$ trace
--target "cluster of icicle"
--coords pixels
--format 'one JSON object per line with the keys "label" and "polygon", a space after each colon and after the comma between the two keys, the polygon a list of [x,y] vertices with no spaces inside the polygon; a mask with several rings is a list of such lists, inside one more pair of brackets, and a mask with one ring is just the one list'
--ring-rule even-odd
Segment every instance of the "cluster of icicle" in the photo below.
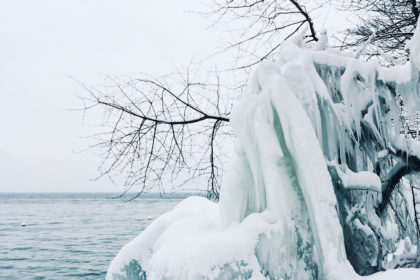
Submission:
{"label": "cluster of icicle", "polygon": [[[237,138],[233,159],[224,178],[220,202],[216,204],[201,197],[190,197],[178,204],[173,210],[162,215],[120,251],[109,267],[106,279],[243,279],[386,279],[400,275],[395,271],[380,273],[366,277],[358,276],[346,257],[342,227],[339,220],[337,201],[328,167],[335,165],[345,187],[381,192],[381,181],[369,166],[381,153],[362,152],[357,144],[363,136],[363,127],[368,127],[372,138],[383,147],[394,146],[420,154],[418,143],[401,140],[398,124],[390,125],[399,114],[395,99],[397,95],[408,101],[406,110],[415,110],[415,104],[420,104],[418,89],[420,62],[420,35],[417,31],[411,43],[411,62],[395,68],[382,68],[375,63],[363,63],[351,56],[323,50],[325,46],[305,47],[299,38],[285,42],[280,51],[278,61],[264,63],[257,69],[249,83],[248,92],[236,104],[232,113],[231,124]],[[420,279],[417,270],[400,270],[405,279]]]}

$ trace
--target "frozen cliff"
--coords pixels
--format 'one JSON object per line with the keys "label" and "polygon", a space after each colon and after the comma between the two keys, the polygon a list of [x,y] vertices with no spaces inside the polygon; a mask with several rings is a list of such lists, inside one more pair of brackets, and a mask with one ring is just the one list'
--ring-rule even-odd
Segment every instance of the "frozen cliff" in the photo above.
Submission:
{"label": "frozen cliff", "polygon": [[[237,138],[233,159],[224,178],[219,204],[197,197],[188,198],[152,223],[148,228],[121,250],[109,267],[106,279],[224,279],[420,279],[420,269],[414,269],[419,262],[418,238],[419,230],[415,204],[420,201],[420,181],[416,172],[420,170],[420,123],[418,117],[420,106],[420,28],[412,39],[410,62],[391,68],[382,68],[376,62],[364,63],[350,55],[324,50],[324,46],[306,47],[298,37],[285,43],[281,48],[277,62],[265,62],[257,69],[249,83],[248,91],[235,106],[230,122]],[[399,267],[413,267],[376,273],[375,272]]]}

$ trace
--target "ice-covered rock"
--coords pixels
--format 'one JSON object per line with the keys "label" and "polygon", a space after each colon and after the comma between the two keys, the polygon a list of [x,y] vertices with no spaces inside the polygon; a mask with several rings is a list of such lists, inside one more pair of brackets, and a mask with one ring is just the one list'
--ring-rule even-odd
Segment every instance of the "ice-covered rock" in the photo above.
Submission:
{"label": "ice-covered rock", "polygon": [[[404,100],[404,109],[411,113],[418,109],[420,103],[418,70],[398,72],[408,66],[385,69],[374,63],[363,63],[355,58],[330,52],[298,47],[294,38],[282,46],[278,63],[266,62],[257,69],[249,83],[248,93],[237,102],[232,113],[231,125],[238,138],[232,161],[224,178],[219,204],[197,197],[188,198],[169,212],[156,219],[146,230],[121,250],[109,267],[106,279],[247,279],[364,279],[360,274],[368,274],[386,268],[387,254],[395,251],[395,244],[407,234],[415,235],[414,223],[396,223],[401,215],[410,216],[408,196],[401,193],[404,212],[380,207],[384,202],[387,184],[401,152],[420,158],[420,144],[400,133],[405,123],[397,121],[401,111],[397,98]],[[408,270],[382,272],[365,279],[398,279],[398,275],[404,275],[402,279],[420,279],[420,270]],[[415,34],[412,43],[412,63],[417,67],[417,49],[420,45]],[[408,250],[418,248],[417,241],[412,241]]]}

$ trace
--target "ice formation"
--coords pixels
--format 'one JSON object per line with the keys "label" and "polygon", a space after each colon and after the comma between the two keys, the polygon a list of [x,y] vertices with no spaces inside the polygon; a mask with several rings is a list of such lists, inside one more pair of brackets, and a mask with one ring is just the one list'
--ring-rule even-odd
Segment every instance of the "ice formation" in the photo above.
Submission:
{"label": "ice formation", "polygon": [[[392,68],[383,68],[375,63],[363,63],[351,56],[324,50],[318,46],[314,49],[302,47],[298,38],[285,43],[280,52],[278,61],[263,63],[254,74],[247,93],[235,106],[231,118],[231,124],[238,140],[232,161],[224,178],[219,204],[197,197],[190,197],[156,220],[143,232],[121,250],[109,267],[106,279],[242,279],[420,279],[420,270],[414,269],[391,270],[367,276],[359,276],[388,268],[395,259],[404,254],[418,255],[418,240],[412,240],[417,234],[402,233],[396,220],[401,213],[379,206],[384,203],[387,185],[402,166],[420,158],[420,142],[400,132],[407,128],[404,122],[399,122],[401,107],[396,100],[403,100],[405,112],[415,113],[419,106],[420,28],[411,41],[411,62]],[[407,196],[404,215],[414,221],[416,217],[409,208]],[[396,160],[403,155],[407,161]]]}

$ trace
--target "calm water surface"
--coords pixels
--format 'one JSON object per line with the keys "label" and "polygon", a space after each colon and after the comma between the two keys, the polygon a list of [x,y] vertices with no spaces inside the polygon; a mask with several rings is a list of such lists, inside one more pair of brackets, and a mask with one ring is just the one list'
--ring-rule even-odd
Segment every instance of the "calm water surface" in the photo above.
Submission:
{"label": "calm water surface", "polygon": [[[128,202],[122,199],[113,199],[117,194],[83,194],[77,193],[55,194],[10,194],[0,193],[0,279],[104,279],[108,265],[124,244],[137,236],[151,221],[146,220],[148,216],[155,218],[174,207],[185,195],[181,195],[163,198],[158,195],[151,195]],[[20,225],[26,223],[25,228]]]}

